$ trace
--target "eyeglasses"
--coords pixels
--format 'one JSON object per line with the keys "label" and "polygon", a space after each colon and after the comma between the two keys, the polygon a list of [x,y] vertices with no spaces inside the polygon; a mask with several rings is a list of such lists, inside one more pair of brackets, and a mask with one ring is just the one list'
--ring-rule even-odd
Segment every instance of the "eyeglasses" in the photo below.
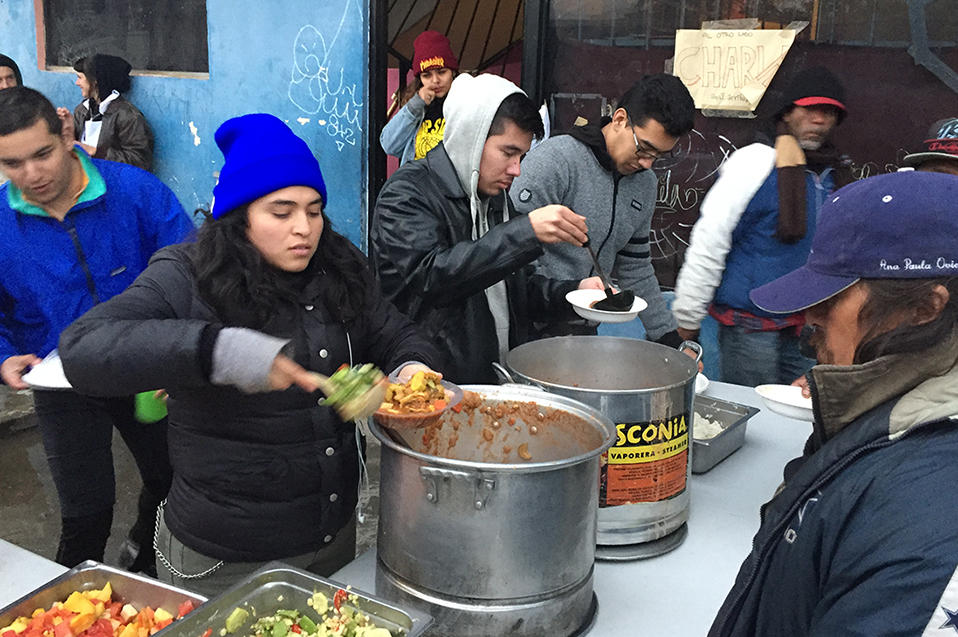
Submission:
{"label": "eyeglasses", "polygon": [[670,158],[674,156],[675,152],[675,147],[667,151],[660,151],[656,149],[649,150],[642,148],[636,135],[634,130],[634,126],[629,119],[628,121],[636,149],[634,154],[641,159],[649,159],[656,160],[662,158]]}

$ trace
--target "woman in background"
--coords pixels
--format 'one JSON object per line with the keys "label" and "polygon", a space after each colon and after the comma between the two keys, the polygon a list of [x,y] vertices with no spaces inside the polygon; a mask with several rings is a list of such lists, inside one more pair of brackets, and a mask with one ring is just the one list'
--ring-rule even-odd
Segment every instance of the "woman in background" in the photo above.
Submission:
{"label": "woman in background", "polygon": [[393,106],[402,106],[382,129],[380,141],[383,148],[387,154],[400,158],[401,164],[424,157],[426,153],[442,141],[445,123],[442,106],[453,80],[458,73],[458,62],[452,51],[448,38],[435,31],[425,31],[417,37],[414,43],[413,69],[416,77],[404,93],[404,102],[400,104],[397,99]]}
{"label": "woman in background", "polygon": [[125,59],[111,55],[95,54],[77,60],[74,66],[77,76],[76,84],[81,90],[83,101],[74,109],[74,135],[80,146],[92,157],[130,164],[146,170],[151,170],[154,144],[153,134],[143,114],[121,95],[130,89],[130,76],[131,66]]}

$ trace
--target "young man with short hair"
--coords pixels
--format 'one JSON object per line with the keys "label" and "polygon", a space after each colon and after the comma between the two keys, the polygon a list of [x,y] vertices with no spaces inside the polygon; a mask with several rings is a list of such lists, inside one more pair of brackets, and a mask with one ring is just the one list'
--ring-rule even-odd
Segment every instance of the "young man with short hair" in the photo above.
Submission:
{"label": "young man with short hair", "polygon": [[[523,173],[514,183],[513,197],[520,212],[528,212],[546,204],[563,204],[586,218],[589,225],[589,238],[603,271],[616,278],[619,289],[630,290],[649,304],[639,316],[650,339],[676,348],[682,342],[658,284],[651,260],[649,239],[657,192],[657,178],[650,168],[658,158],[671,153],[679,138],[692,130],[694,122],[694,103],[687,89],[677,77],[659,74],[643,77],[624,94],[612,116],[571,130],[569,134],[553,137],[537,145],[523,163]],[[589,276],[594,270],[588,252],[570,244],[548,245],[538,264],[544,275],[566,278]],[[544,335],[596,334],[596,325],[577,318],[571,322],[552,321],[541,328]]]}
{"label": "young man with short hair", "polygon": [[531,263],[542,254],[543,244],[566,242],[579,246],[587,239],[585,219],[563,206],[548,206],[517,216],[507,191],[520,172],[519,161],[528,150],[534,137],[542,136],[542,124],[534,103],[512,83],[494,75],[460,76],[454,81],[445,103],[446,125],[444,139],[422,160],[403,165],[386,183],[377,201],[370,231],[370,256],[387,298],[432,336],[447,359],[441,368],[451,381],[459,383],[496,383],[493,366],[511,348],[529,340],[532,317],[574,314],[564,295],[577,287],[602,287],[597,279],[554,280],[533,274]]}
{"label": "young man with short hair", "polygon": [[[61,331],[95,304],[122,292],[144,269],[154,250],[183,239],[193,226],[172,191],[151,174],[132,166],[90,158],[77,148],[53,105],[39,92],[21,86],[0,91],[0,168],[11,180],[0,189],[0,377],[14,390],[28,387],[21,376],[56,348]],[[112,521],[115,494],[111,442],[114,425],[133,453],[144,481],[137,524],[130,533],[128,566],[147,571],[153,563],[152,532],[156,508],[170,487],[171,473],[166,447],[166,420],[148,424],[134,420],[133,397],[114,399],[89,398],[70,391],[51,391],[33,388],[38,423],[60,501],[63,528],[56,560],[68,568],[88,559],[102,561]]]}

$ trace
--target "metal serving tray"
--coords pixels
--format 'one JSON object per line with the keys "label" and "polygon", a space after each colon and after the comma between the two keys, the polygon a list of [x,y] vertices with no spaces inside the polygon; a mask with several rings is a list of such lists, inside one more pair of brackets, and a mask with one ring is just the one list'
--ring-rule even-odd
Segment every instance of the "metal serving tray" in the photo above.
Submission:
{"label": "metal serving tray", "polygon": [[167,610],[175,616],[181,603],[189,599],[197,607],[207,601],[205,597],[158,581],[154,579],[122,570],[93,561],[86,561],[35,590],[0,611],[0,627],[8,626],[19,616],[29,616],[38,608],[48,609],[56,602],[65,601],[72,592],[100,589],[110,582],[114,599],[134,606],[138,610],[145,606]]}
{"label": "metal serving tray", "polygon": [[[244,607],[250,612],[250,618],[229,637],[248,637],[255,618],[270,615],[281,609],[297,610],[317,621],[319,616],[305,603],[316,592],[323,592],[331,602],[335,593],[344,586],[302,570],[277,562],[272,562],[160,632],[163,637],[200,637],[211,627],[213,637],[219,637],[229,615],[236,607]],[[394,637],[414,637],[422,634],[434,620],[427,614],[399,607],[382,599],[352,588],[348,591],[359,596],[357,604],[345,603],[348,607],[357,609],[370,617],[376,626],[390,631]]]}
{"label": "metal serving tray", "polygon": [[723,431],[713,438],[702,440],[694,438],[694,422],[693,426],[693,443],[691,467],[692,473],[700,474],[708,471],[743,445],[745,437],[747,421],[761,410],[760,409],[705,396],[696,396],[694,400],[694,413],[721,424]]}

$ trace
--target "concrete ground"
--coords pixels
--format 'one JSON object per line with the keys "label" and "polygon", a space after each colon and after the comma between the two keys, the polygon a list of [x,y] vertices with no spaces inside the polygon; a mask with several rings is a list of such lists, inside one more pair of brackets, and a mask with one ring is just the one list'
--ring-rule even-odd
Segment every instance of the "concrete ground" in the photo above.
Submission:
{"label": "concrete ground", "polygon": [[[56,554],[60,521],[57,497],[36,425],[30,392],[15,392],[0,384],[0,538],[52,560]],[[116,564],[119,548],[136,517],[136,504],[141,482],[132,457],[119,435],[114,434],[114,462],[117,481],[115,514],[112,533],[106,549],[105,560],[106,564]],[[371,498],[365,509],[366,519],[358,528],[357,555],[375,545],[378,518],[379,444],[373,437],[368,442],[368,466],[371,482],[370,488]]]}

